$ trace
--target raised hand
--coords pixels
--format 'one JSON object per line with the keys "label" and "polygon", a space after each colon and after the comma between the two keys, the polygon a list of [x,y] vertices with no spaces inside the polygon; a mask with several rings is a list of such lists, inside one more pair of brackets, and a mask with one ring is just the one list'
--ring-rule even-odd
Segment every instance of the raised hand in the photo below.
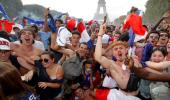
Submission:
{"label": "raised hand", "polygon": [[106,23],[105,23],[101,25],[99,31],[98,36],[102,36],[106,31]]}
{"label": "raised hand", "polygon": [[44,17],[47,18],[48,18],[49,10],[49,8],[46,8],[44,13]]}

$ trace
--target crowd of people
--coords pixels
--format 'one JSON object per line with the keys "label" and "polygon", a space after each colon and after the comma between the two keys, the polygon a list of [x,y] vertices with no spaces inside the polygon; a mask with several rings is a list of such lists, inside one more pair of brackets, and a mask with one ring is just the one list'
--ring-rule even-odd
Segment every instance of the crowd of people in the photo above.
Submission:
{"label": "crowd of people", "polygon": [[[127,30],[123,30],[122,26],[109,25],[105,22],[101,24],[96,23],[89,24],[85,24],[88,35],[89,34],[92,45],[90,48],[88,42],[82,42],[82,33],[79,32],[76,27],[70,28],[60,19],[54,19],[55,27],[50,26],[49,19],[49,9],[46,9],[44,13],[44,20],[45,22],[43,28],[40,28],[36,25],[29,25],[22,28],[16,26],[12,28],[15,34],[11,34],[1,30],[0,33],[0,100],[169,100],[170,98],[170,73],[170,25],[169,16],[164,16],[159,25],[154,29],[144,25],[148,32],[144,38],[134,42],[133,48],[130,52],[128,41],[131,39]],[[137,8],[132,7],[130,14],[137,14]]]}

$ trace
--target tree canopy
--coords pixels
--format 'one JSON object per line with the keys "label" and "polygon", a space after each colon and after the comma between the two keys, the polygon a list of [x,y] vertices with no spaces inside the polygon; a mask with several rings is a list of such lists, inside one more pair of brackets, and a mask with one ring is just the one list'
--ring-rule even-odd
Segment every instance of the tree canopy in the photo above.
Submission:
{"label": "tree canopy", "polygon": [[154,24],[159,20],[160,20],[163,14],[168,10],[170,10],[170,0],[148,0],[146,4],[146,9],[145,13],[143,17],[144,19],[144,23],[147,24],[152,24],[150,23]]}

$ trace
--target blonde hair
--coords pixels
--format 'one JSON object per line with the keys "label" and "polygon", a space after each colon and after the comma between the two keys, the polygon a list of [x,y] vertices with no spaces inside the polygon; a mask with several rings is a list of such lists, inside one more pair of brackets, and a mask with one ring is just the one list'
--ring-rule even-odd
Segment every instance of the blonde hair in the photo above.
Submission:
{"label": "blonde hair", "polygon": [[107,51],[114,47],[118,45],[122,45],[126,48],[128,48],[128,43],[126,42],[120,41],[116,41],[112,43],[107,47],[106,51]]}

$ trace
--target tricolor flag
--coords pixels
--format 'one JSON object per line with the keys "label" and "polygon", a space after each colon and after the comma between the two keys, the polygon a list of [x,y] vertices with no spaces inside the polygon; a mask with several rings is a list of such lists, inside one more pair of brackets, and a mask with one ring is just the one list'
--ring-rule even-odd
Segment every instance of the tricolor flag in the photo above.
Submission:
{"label": "tricolor flag", "polygon": [[7,14],[5,10],[4,9],[3,5],[0,3],[0,12],[3,16],[5,19],[9,20],[10,19]]}
{"label": "tricolor flag", "polygon": [[82,20],[81,22],[79,22],[77,26],[77,30],[81,33],[81,37],[80,42],[87,42],[88,46],[88,48],[93,48],[93,43],[88,33],[87,32],[86,28]]}
{"label": "tricolor flag", "polygon": [[80,32],[81,36],[80,42],[86,42],[88,44],[88,48],[92,48],[93,47],[93,43],[91,39],[90,38],[89,34],[87,32],[85,25],[82,20],[78,19],[79,20],[74,19],[70,19],[67,23],[67,28],[71,31],[75,28],[77,28],[77,31]]}
{"label": "tricolor flag", "polygon": [[128,40],[130,48],[129,51],[129,56],[134,55],[134,49],[133,45],[134,47],[134,42],[136,42],[140,40],[145,39],[146,35],[147,35],[147,31],[146,30],[143,26],[142,21],[142,11],[139,10],[135,13],[133,13],[129,14],[125,20],[125,22],[123,26],[123,30],[128,30],[129,34],[129,42]]}

